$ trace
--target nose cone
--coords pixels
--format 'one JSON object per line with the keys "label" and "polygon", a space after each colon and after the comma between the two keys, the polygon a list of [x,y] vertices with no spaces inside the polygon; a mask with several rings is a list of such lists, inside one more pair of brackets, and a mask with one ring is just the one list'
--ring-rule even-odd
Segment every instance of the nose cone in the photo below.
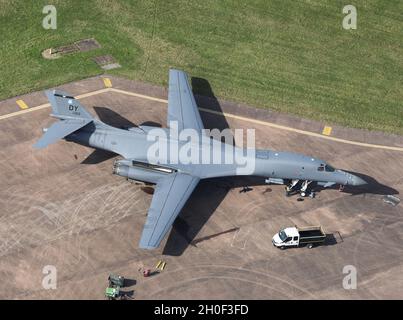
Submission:
{"label": "nose cone", "polygon": [[366,181],[359,177],[348,172],[340,170],[337,170],[338,173],[342,174],[344,178],[343,177],[344,182],[340,183],[344,185],[359,186],[366,185],[367,183]]}
{"label": "nose cone", "polygon": [[354,186],[359,186],[366,185],[367,183],[366,181],[359,177],[354,175],[352,175],[349,182],[351,183],[348,183]]}

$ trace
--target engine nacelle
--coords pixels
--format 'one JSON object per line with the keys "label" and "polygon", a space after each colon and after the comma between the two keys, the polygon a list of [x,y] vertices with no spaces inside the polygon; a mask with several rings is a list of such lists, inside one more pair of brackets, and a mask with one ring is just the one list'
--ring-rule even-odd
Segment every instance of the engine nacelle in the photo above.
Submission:
{"label": "engine nacelle", "polygon": [[265,179],[265,183],[268,184],[277,184],[282,185],[287,183],[284,179],[278,178],[267,178],[269,179]]}
{"label": "engine nacelle", "polygon": [[133,180],[152,183],[157,184],[158,180],[166,176],[167,173],[154,170],[147,169],[147,168],[130,165],[127,164],[131,162],[127,160],[120,160],[115,162],[113,168],[113,174],[114,174]]}

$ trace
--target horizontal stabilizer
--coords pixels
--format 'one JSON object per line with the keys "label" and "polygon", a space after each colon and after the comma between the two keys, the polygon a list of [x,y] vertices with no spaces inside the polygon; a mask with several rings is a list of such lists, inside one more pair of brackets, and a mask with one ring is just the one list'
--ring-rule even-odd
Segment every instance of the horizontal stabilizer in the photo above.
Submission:
{"label": "horizontal stabilizer", "polygon": [[92,119],[84,119],[80,120],[77,119],[73,120],[62,120],[55,123],[45,131],[44,135],[38,140],[34,147],[38,149],[43,148],[57,141],[58,140],[63,138],[79,129],[83,127],[92,121]]}

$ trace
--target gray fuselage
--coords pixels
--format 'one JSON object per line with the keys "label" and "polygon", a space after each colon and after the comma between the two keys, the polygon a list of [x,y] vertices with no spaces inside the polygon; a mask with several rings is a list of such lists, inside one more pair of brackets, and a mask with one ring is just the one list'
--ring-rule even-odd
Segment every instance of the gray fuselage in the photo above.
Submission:
{"label": "gray fuselage", "polygon": [[[75,142],[95,148],[109,151],[119,154],[128,160],[128,166],[138,163],[152,164],[156,167],[173,169],[183,173],[188,173],[201,179],[217,177],[243,175],[253,175],[268,178],[291,180],[295,179],[321,182],[326,183],[330,182],[345,185],[360,185],[366,182],[356,176],[341,170],[334,169],[323,160],[296,153],[254,149],[239,148],[199,134],[199,138],[190,142],[181,140],[168,129],[144,126],[131,128],[127,130],[115,128],[96,120],[87,126],[67,136],[66,140]],[[139,172],[139,180],[155,183],[158,179],[158,175],[155,177],[147,173],[147,168],[142,167]],[[156,149],[156,140],[167,147],[159,148],[157,152],[149,152]],[[181,152],[186,156],[180,157]],[[134,159],[134,163],[129,162]]]}

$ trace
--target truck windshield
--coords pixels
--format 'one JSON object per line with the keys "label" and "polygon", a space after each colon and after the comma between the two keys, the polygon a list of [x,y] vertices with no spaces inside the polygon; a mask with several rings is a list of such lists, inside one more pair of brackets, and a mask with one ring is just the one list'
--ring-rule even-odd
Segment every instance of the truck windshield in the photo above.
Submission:
{"label": "truck windshield", "polygon": [[279,233],[279,239],[280,237],[281,241],[284,241],[287,237],[286,232],[285,234],[284,230],[280,230]]}

